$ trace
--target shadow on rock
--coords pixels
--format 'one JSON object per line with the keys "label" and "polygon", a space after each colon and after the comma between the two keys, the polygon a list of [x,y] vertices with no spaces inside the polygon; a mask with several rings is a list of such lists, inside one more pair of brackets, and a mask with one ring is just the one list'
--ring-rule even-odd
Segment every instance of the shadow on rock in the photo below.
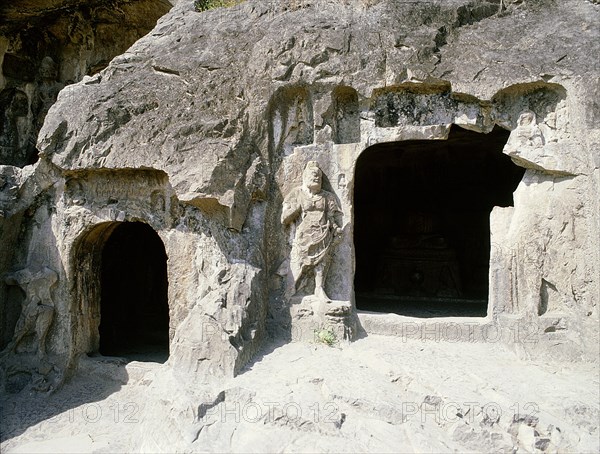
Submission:
{"label": "shadow on rock", "polygon": [[0,421],[0,442],[5,442],[24,433],[27,429],[47,419],[58,424],[62,421],[71,423],[79,421],[85,423],[94,422],[100,417],[102,412],[111,410],[94,403],[105,399],[112,394],[120,390],[122,386],[128,382],[129,376],[126,368],[127,360],[114,357],[82,357],[74,376],[55,393],[40,393],[32,392],[27,388],[17,394],[8,394],[4,389],[0,395],[1,416]]}

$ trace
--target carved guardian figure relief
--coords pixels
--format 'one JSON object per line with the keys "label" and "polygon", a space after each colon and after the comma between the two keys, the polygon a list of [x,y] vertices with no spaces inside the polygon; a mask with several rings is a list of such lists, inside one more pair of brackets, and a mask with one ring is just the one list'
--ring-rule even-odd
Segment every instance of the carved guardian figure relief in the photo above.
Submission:
{"label": "carved guardian figure relief", "polygon": [[323,173],[316,161],[308,161],[303,172],[302,185],[293,189],[284,199],[281,221],[284,227],[296,222],[296,228],[290,256],[290,269],[286,294],[288,298],[298,292],[305,283],[311,271],[314,275],[314,296],[321,300],[330,301],[325,291],[325,281],[331,258],[332,249],[337,243],[342,232],[341,223],[341,210],[333,194],[322,189],[322,181]]}
{"label": "carved guardian figure relief", "polygon": [[40,359],[46,358],[46,338],[54,317],[54,303],[49,292],[59,279],[56,272],[46,267],[38,269],[25,268],[8,275],[5,279],[8,285],[17,285],[22,288],[26,295],[21,314],[17,322],[13,339],[4,350],[4,354],[15,352],[26,335],[35,334],[37,339],[37,354]]}

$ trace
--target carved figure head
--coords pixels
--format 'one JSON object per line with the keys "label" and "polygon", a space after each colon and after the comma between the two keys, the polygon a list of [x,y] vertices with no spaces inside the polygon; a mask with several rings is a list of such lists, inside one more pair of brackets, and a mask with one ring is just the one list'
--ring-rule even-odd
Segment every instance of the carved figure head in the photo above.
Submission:
{"label": "carved figure head", "polygon": [[517,122],[519,127],[526,127],[531,126],[531,125],[536,123],[536,120],[535,113],[531,111],[526,111],[522,113],[521,113]]}
{"label": "carved figure head", "polygon": [[311,192],[316,193],[321,190],[322,182],[322,172],[317,162],[315,161],[308,161],[303,172],[303,185],[311,191]]}
{"label": "carved figure head", "polygon": [[43,59],[40,65],[39,73],[41,78],[45,80],[56,80],[58,76],[58,69],[56,64],[52,58],[46,55]]}

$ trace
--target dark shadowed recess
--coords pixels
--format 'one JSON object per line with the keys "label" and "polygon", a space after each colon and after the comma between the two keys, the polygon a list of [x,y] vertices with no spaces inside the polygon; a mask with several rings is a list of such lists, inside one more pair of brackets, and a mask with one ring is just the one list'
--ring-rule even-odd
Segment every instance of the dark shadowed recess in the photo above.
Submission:
{"label": "dark shadowed recess", "polygon": [[502,151],[510,132],[497,128],[488,134],[478,134],[453,126],[447,141],[409,141],[378,144],[368,148],[361,154],[356,167],[354,198],[354,240],[356,255],[355,287],[357,308],[361,310],[397,313],[403,315],[421,317],[456,316],[485,316],[487,311],[490,246],[489,216],[493,206],[505,207],[513,205],[513,193],[524,174],[524,169],[517,166]]}
{"label": "dark shadowed recess", "polygon": [[125,222],[116,227],[105,243],[102,253],[101,282],[101,320],[99,328],[100,340],[100,354],[107,356],[121,356],[131,359],[164,362],[168,358],[169,346],[169,324],[167,266],[165,248],[158,234],[149,225],[139,222]]}

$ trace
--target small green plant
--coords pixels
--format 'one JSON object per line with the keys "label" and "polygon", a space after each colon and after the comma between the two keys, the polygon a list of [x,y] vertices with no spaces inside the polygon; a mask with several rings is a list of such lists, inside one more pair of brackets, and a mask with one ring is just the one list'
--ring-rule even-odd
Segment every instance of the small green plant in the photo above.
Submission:
{"label": "small green plant", "polygon": [[195,0],[194,3],[195,10],[198,12],[201,12],[220,7],[229,7],[234,6],[243,2],[245,0]]}
{"label": "small green plant", "polygon": [[331,347],[337,343],[337,336],[335,332],[329,328],[320,328],[314,330],[315,338],[316,342],[324,344]]}

